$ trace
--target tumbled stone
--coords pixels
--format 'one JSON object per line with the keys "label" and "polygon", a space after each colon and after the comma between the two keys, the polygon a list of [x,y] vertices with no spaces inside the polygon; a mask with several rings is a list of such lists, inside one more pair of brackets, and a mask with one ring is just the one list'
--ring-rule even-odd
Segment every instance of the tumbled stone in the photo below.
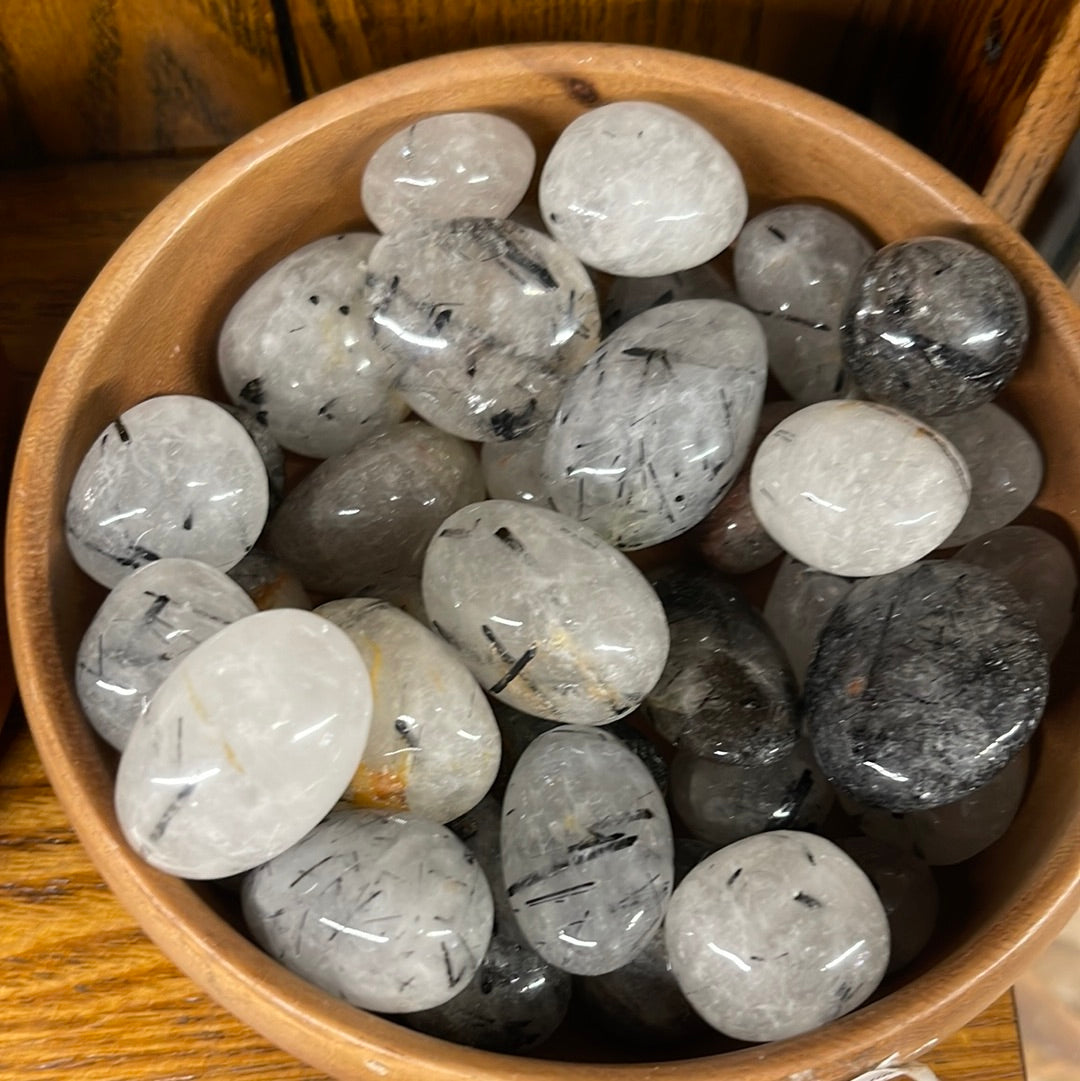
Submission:
{"label": "tumbled stone", "polygon": [[747,212],[747,191],[737,164],[720,142],[698,123],[668,107],[652,102],[624,101],[589,110],[564,128],[546,161],[540,177],[539,199],[542,215],[550,231],[586,264],[613,275],[644,277],[683,271],[709,261],[736,239]]}
{"label": "tumbled stone", "polygon": [[645,766],[619,740],[594,727],[564,726],[537,738],[522,755],[509,781],[503,804],[501,844],[504,876],[511,906],[523,935],[541,956],[564,970],[581,975],[598,975],[619,968],[637,954],[660,928],[673,882],[673,844],[671,828],[663,798]]}
{"label": "tumbled stone", "polygon": [[401,397],[390,389],[396,374],[395,362],[375,343],[371,326],[371,307],[365,298],[365,277],[368,257],[379,237],[368,233],[346,233],[318,239],[283,258],[254,282],[232,308],[222,328],[218,344],[218,365],[225,388],[233,402],[256,416],[280,445],[299,454],[320,458],[341,454],[403,417],[407,409]]}
{"label": "tumbled stone", "polygon": [[834,785],[861,803],[891,811],[913,811],[954,802],[993,778],[1033,735],[1046,701],[1049,668],[1046,651],[1022,600],[1006,582],[982,568],[952,560],[924,562],[900,572],[857,583],[834,610],[823,630],[807,676],[804,698],[804,722],[820,766]]}
{"label": "tumbled stone", "polygon": [[279,608],[296,608],[309,610],[313,607],[312,602],[298,577],[289,570],[281,561],[260,548],[254,548],[227,573],[251,598],[259,610]]}
{"label": "tumbled stone", "polygon": [[774,207],[748,221],[735,244],[734,267],[738,295],[760,318],[767,338],[770,369],[787,394],[802,404],[850,396],[854,383],[843,364],[840,329],[849,293],[859,271],[874,249],[864,235],[849,221],[824,207],[798,203]]}
{"label": "tumbled stone", "polygon": [[489,498],[519,501],[549,508],[554,508],[547,491],[547,484],[542,475],[542,459],[547,433],[545,428],[521,438],[503,442],[483,444],[481,450],[481,466]]}
{"label": "tumbled stone", "polygon": [[277,508],[284,496],[285,484],[285,467],[283,450],[270,433],[264,421],[238,406],[230,404],[222,404],[222,408],[241,424],[250,436],[260,455],[267,473],[269,488],[269,508],[270,514]]}
{"label": "tumbled stone", "polygon": [[547,423],[555,412],[566,381],[582,367],[599,338],[599,315],[595,291],[587,273],[572,253],[549,237],[511,221],[460,217],[444,222],[417,222],[381,239],[370,255],[367,284],[378,342],[403,366],[398,385],[412,409],[431,423],[462,438],[486,442],[518,438]]}
{"label": "tumbled stone", "polygon": [[315,612],[345,630],[362,656],[370,674],[373,699],[372,726],[364,754],[345,796],[359,807],[409,811],[438,822],[448,822],[472,808],[490,789],[500,765],[500,734],[488,702],[470,672],[448,645],[409,615],[383,601],[362,597],[326,602]]}
{"label": "tumbled stone", "polygon": [[75,686],[79,701],[95,730],[115,748],[122,751],[134,725],[167,675],[197,646],[231,623],[255,612],[257,607],[237,585],[214,567],[189,559],[165,559],[143,566],[124,579],[108,594],[83,636],[76,658]]}
{"label": "tumbled stone", "polygon": [[880,405],[858,401],[835,401],[816,403],[792,415],[766,436],[753,461],[751,476],[752,508],[768,532],[790,555],[815,569],[851,577],[886,574],[915,562],[941,544],[961,520],[969,502],[970,480],[963,460],[947,440],[912,417]]}
{"label": "tumbled stone", "polygon": [[854,862],[830,841],[805,832],[779,831],[742,839],[720,850],[693,869],[673,894],[665,923],[668,952],[676,979],[698,1013],[717,1030],[740,1040],[761,1041],[781,1039],[808,1032],[854,1009],[872,993],[884,973],[890,956],[887,917],[872,884]]}
{"label": "tumbled stone", "polygon": [[625,549],[647,547],[675,537],[700,522],[729,488],[746,457],[757,423],[765,388],[766,362],[764,339],[756,318],[740,306],[721,301],[695,300],[667,304],[640,314],[609,337],[567,387],[549,432],[543,455],[543,472],[552,501],[560,511],[589,525],[615,546]]}
{"label": "tumbled stone", "polygon": [[605,337],[639,314],[655,307],[684,300],[712,299],[730,301],[735,299],[734,290],[730,282],[713,264],[706,264],[685,270],[651,277],[615,277],[610,282],[601,309],[602,323]]}
{"label": "tumbled stone", "polygon": [[433,114],[395,133],[375,150],[364,170],[360,193],[367,217],[381,233],[390,233],[417,219],[445,219],[466,216],[504,218],[514,210],[529,187],[535,164],[535,149],[527,134],[517,125],[501,116],[479,112]]}
{"label": "tumbled stone", "polygon": [[970,410],[991,400],[1014,374],[1025,350],[1028,334],[1027,302],[1011,274],[993,255],[964,241],[952,237],[932,236],[894,242],[879,250],[862,268],[846,309],[841,333],[845,363],[867,396],[924,417]]}
{"label": "tumbled stone", "polygon": [[764,764],[790,753],[797,740],[796,688],[782,650],[765,622],[733,585],[714,575],[674,568],[653,575],[652,580],[669,622],[671,642],[667,663],[656,685],[647,696],[644,710],[660,735],[686,752],[742,764]]}
{"label": "tumbled stone", "polygon": [[153,866],[179,876],[198,879],[220,878],[250,869],[293,845],[332,808],[361,760],[371,718],[371,689],[366,669],[354,645],[342,631],[313,613],[291,609],[257,613],[231,624],[188,654],[163,682],[133,730],[120,760],[114,801],[121,828],[132,847]]}
{"label": "tumbled stone", "polygon": [[256,940],[279,962],[314,984],[358,1007],[387,1012],[406,1012],[439,1006],[464,988],[476,970],[490,940],[493,917],[492,893],[474,857],[446,827],[409,814],[380,815],[369,810],[337,810],[286,852],[255,870],[244,882],[242,899],[245,919]]}
{"label": "tumbled stone", "polygon": [[170,395],[146,400],[123,413],[100,434],[83,457],[69,492],[65,516],[66,539],[71,555],[83,572],[110,589],[137,568],[166,557],[197,559],[221,570],[230,569],[253,545],[265,523],[268,507],[268,476],[253,442],[241,425],[216,404],[194,396]]}
{"label": "tumbled stone", "polygon": [[493,500],[461,508],[441,525],[427,550],[422,579],[425,606],[434,629],[460,652],[468,667],[490,694],[514,707],[546,719],[583,724],[604,724],[633,711],[655,684],[664,666],[669,642],[666,618],[655,593],[633,564],[586,527],[549,510],[515,502]]}
{"label": "tumbled stone", "polygon": [[272,551],[294,570],[308,589],[333,596],[378,595],[404,579],[418,577],[426,546],[440,524],[452,511],[483,497],[483,482],[476,454],[466,443],[420,422],[407,422],[389,429],[346,454],[320,464],[290,492],[271,523],[268,534]]}

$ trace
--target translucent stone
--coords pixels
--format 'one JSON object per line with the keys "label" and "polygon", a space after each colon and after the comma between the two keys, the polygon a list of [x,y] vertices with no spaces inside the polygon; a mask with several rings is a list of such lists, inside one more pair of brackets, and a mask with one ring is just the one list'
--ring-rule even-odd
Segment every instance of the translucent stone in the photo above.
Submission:
{"label": "translucent stone", "polygon": [[790,753],[765,765],[734,765],[718,759],[697,756],[680,749],[671,765],[671,800],[679,817],[693,835],[717,845],[725,845],[745,837],[775,829],[818,830],[824,823],[833,803],[833,792],[814,760],[808,745],[802,742]]}
{"label": "translucent stone", "polygon": [[250,869],[293,845],[333,807],[358,765],[368,735],[372,704],[369,676],[355,647],[343,632],[314,613],[291,609],[257,613],[230,625],[188,654],[163,682],[133,730],[121,758],[116,781],[115,810],[127,841],[150,864],[172,874],[195,879],[221,878]]}
{"label": "translucent stone", "polygon": [[615,738],[595,727],[565,726],[537,738],[522,755],[510,779],[504,799],[501,842],[504,876],[511,905],[520,929],[534,949],[550,963],[577,975],[598,975],[621,967],[644,947],[661,925],[673,882],[673,839],[664,800],[644,765]]}
{"label": "translucent stone", "polygon": [[706,264],[685,270],[651,277],[616,277],[611,280],[601,310],[602,322],[605,337],[636,316],[654,307],[685,300],[712,299],[730,301],[735,299],[734,290],[730,282],[713,264]]}
{"label": "translucent stone", "polygon": [[887,972],[892,973],[907,967],[925,948],[935,929],[939,906],[938,888],[930,868],[924,860],[884,842],[867,837],[853,837],[837,840],[838,846],[854,860],[868,877],[879,895],[888,918],[890,933],[890,958]]}
{"label": "translucent stone", "polygon": [[854,818],[860,830],[870,836],[911,853],[933,866],[951,865],[968,860],[1000,839],[1014,820],[1026,789],[1030,757],[1029,748],[1025,747],[998,773],[988,782],[954,803],[904,814],[864,807],[846,798],[841,799],[845,811]]}
{"label": "translucent stone", "polygon": [[267,472],[269,487],[269,509],[272,513],[284,498],[285,482],[284,452],[281,447],[271,435],[264,421],[241,408],[231,404],[222,404],[222,408],[242,425],[256,446]]}
{"label": "translucent stone", "polygon": [[569,251],[545,235],[510,221],[479,218],[457,218],[437,223],[419,221],[381,239],[369,258],[368,292],[374,311],[377,341],[404,366],[398,385],[412,409],[431,423],[462,438],[486,442],[518,438],[550,421],[568,379],[581,368],[599,339],[599,315],[595,291],[584,267]]}
{"label": "translucent stone", "polygon": [[528,135],[515,123],[495,115],[477,112],[437,114],[420,120],[394,134],[377,148],[364,170],[360,193],[367,217],[381,233],[390,233],[418,219],[446,219],[465,216],[503,218],[510,214],[525,195],[535,167],[535,149]]}
{"label": "translucent stone", "polygon": [[731,584],[713,575],[672,568],[651,579],[667,614],[671,639],[668,660],[661,677],[646,699],[645,712],[661,736],[689,753],[744,764],[763,764],[784,756],[794,748],[798,733],[795,685],[780,646],[760,615]]}
{"label": "translucent stone", "polygon": [[722,1033],[746,1041],[777,1040],[808,1032],[856,1008],[873,992],[885,971],[890,953],[887,917],[873,886],[856,864],[833,843],[809,833],[779,831],[742,839],[720,850],[693,869],[673,894],[666,919],[666,940],[673,971],[685,994],[702,1017]]}
{"label": "translucent stone", "polygon": [[240,424],[219,406],[196,396],[172,395],[149,399],[129,409],[102,431],[84,456],[71,487],[66,508],[65,527],[69,550],[82,571],[110,589],[136,568],[166,557],[193,558],[227,571],[249,551],[262,530],[268,510],[268,479],[256,446]]}
{"label": "translucent stone", "polygon": [[721,301],[701,300],[671,303],[640,314],[609,337],[567,388],[545,443],[542,470],[557,509],[587,524],[616,547],[633,549],[650,546],[679,535],[701,521],[731,485],[745,459],[758,421],[767,376],[764,339],[757,319],[740,306]]}
{"label": "translucent stone", "polygon": [[494,781],[500,761],[500,734],[490,707],[472,675],[449,646],[406,613],[378,599],[354,598],[323,603],[315,612],[344,629],[359,651],[370,674],[374,704],[371,729],[364,755],[345,795],[359,807],[412,812],[437,822],[447,822],[466,812],[484,797]]}
{"label": "translucent stone", "polygon": [[382,433],[344,455],[323,462],[291,491],[268,528],[269,541],[274,553],[296,572],[308,589],[331,596],[378,595],[403,579],[418,577],[426,546],[442,521],[456,509],[483,497],[483,481],[475,451],[459,439],[419,422],[406,422]]}
{"label": "translucent stone", "polygon": [[895,242],[881,249],[864,265],[849,301],[841,330],[845,363],[863,390],[871,397],[924,417],[970,410],[991,400],[1014,374],[1025,350],[1029,330],[1026,300],[1009,271],[991,254],[956,238],[931,236]]}
{"label": "translucent stone", "polygon": [[896,573],[858,583],[836,607],[823,630],[804,690],[804,722],[819,764],[835,786],[861,803],[891,811],[913,811],[954,802],[991,779],[1030,738],[1042,715],[1048,687],[1048,656],[1023,601],[1004,581],[984,569],[952,560],[926,562]]}
{"label": "translucent stone", "polygon": [[942,546],[963,545],[983,534],[1007,525],[1028,507],[1038,493],[1043,477],[1043,459],[1038,444],[1021,424],[997,405],[987,404],[971,411],[935,418],[934,425],[937,431],[952,443],[967,465],[972,483],[971,502],[961,522]]}
{"label": "translucent stone", "polygon": [[196,647],[230,623],[256,612],[256,607],[243,590],[221,572],[205,564],[189,559],[163,559],[140,568],[124,579],[109,593],[85,632],[77,654],[75,678],[76,693],[90,723],[103,738],[120,751],[125,746],[134,725],[167,675]]}
{"label": "translucent stone", "polygon": [[471,980],[490,941],[493,918],[492,894],[478,864],[459,839],[445,827],[410,814],[381,815],[369,810],[337,810],[292,848],[254,871],[244,882],[242,898],[245,919],[256,940],[279,962],[316,985],[360,1008],[389,1012],[405,1012],[430,1008],[449,1000]]}
{"label": "translucent stone", "polygon": [[408,408],[390,386],[396,373],[393,361],[376,345],[371,328],[371,308],[365,297],[365,278],[368,256],[379,237],[368,233],[346,233],[319,239],[286,256],[255,281],[229,312],[218,341],[218,364],[228,397],[261,420],[278,444],[297,453],[321,459],[346,452],[378,431],[402,419]]}
{"label": "translucent stone", "polygon": [[513,500],[549,508],[553,508],[542,473],[542,457],[548,430],[544,428],[518,439],[506,442],[484,443],[481,449],[481,466],[488,496],[493,499]]}
{"label": "translucent stone", "polygon": [[805,404],[849,396],[854,384],[844,367],[839,334],[847,299],[860,268],[873,253],[873,246],[852,223],[824,207],[807,204],[789,204],[768,210],[747,222],[735,245],[734,268],[739,297],[760,316],[768,343],[769,367],[787,394]]}
{"label": "translucent stone", "polygon": [[1077,572],[1070,552],[1058,539],[1042,530],[1028,526],[1007,526],[970,542],[955,555],[956,559],[991,570],[1009,582],[1026,603],[1051,657],[1057,654],[1073,622],[1073,610],[1077,589]]}
{"label": "translucent stone", "polygon": [[562,131],[542,170],[539,189],[540,208],[548,229],[586,264],[613,275],[644,277],[673,273],[706,263],[731,244],[746,218],[747,192],[738,166],[725,148],[703,126],[670,108],[653,102],[627,101],[594,108],[575,119]]}
{"label": "translucent stone", "polygon": [[966,466],[948,441],[913,418],[883,406],[858,400],[815,403],[791,416],[766,436],[754,459],[751,474],[752,508],[768,532],[790,555],[816,569],[844,576],[869,576],[889,573],[915,562],[941,544],[961,520],[969,504],[970,482]]}
{"label": "translucent stone", "polygon": [[258,609],[295,608],[309,610],[313,607],[312,602],[298,577],[289,570],[281,561],[260,548],[254,548],[227,573],[251,598]]}
{"label": "translucent stone", "polygon": [[514,707],[546,719],[583,724],[605,724],[634,710],[660,677],[670,641],[663,608],[649,584],[625,556],[608,546],[587,527],[545,509],[508,501],[488,501],[457,510],[438,530],[425,557],[422,581],[425,606],[434,629],[460,652],[469,668],[490,694]]}

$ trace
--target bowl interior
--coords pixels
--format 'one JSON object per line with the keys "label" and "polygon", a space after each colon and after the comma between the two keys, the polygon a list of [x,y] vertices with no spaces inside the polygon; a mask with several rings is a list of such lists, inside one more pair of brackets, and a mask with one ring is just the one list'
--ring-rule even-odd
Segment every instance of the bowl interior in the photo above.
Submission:
{"label": "bowl interior", "polygon": [[[983,245],[1013,268],[1032,306],[1033,336],[1029,355],[1007,395],[1008,403],[1036,435],[1047,457],[1046,480],[1035,511],[1076,551],[1080,527],[1080,322],[1065,293],[1034,253],[967,188],[940,167],[868,122],[813,95],[755,73],[681,54],[627,46],[553,45],[504,47],[442,57],[378,74],[305,103],[240,140],[188,180],[137,230],[93,285],[55,349],[31,408],[17,462],[7,541],[10,625],[26,710],[50,778],[91,856],[119,898],[170,957],[227,1007],[286,1049],[334,1076],[425,1078],[554,1076],[550,1061],[506,1058],[445,1044],[352,1009],[294,978],[256,950],[197,890],[141,864],[120,838],[111,805],[113,759],[82,720],[72,688],[74,650],[103,593],[77,570],[63,545],[63,506],[74,471],[91,440],[118,412],[155,393],[194,392],[222,399],[215,368],[215,336],[230,306],[253,279],[285,254],[318,236],[362,224],[358,182],[367,156],[393,131],[431,112],[477,109],[499,112],[528,130],[542,158],[560,130],[584,109],[613,100],[639,98],[665,103],[699,120],[725,143],[744,171],[754,207],[792,198],[826,202],[857,220],[882,242],[928,233],[959,235]],[[1005,839],[971,863],[942,877],[949,900],[944,925],[926,957],[861,1010],[815,1033],[759,1048],[727,1051],[720,1043],[665,1069],[666,1077],[767,1081],[812,1067],[817,1081],[848,1077],[895,1054],[902,1058],[966,1022],[1010,984],[1031,953],[1068,917],[1080,872],[1080,696],[1075,678],[1059,663],[1049,712],[1035,744],[1032,779],[1022,811]],[[568,1061],[559,1077],[644,1077],[647,1064],[619,1062],[620,1052],[572,1034],[551,1053]]]}

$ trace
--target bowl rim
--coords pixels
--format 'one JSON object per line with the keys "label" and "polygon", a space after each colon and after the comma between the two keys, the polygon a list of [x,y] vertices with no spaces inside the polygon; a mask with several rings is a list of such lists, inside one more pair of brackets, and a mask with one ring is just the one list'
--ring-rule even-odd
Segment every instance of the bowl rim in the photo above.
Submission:
{"label": "bowl rim", "polygon": [[118,900],[169,958],[222,1006],[283,1049],[335,1077],[424,1077],[449,1081],[469,1076],[490,1081],[561,1076],[567,1080],[668,1077],[691,1081],[737,1076],[796,1079],[811,1063],[814,1081],[844,1078],[879,1064],[872,1049],[888,1047],[904,1059],[924,1050],[928,1033],[945,1034],[962,1026],[1007,988],[1045,940],[1065,923],[1080,897],[1080,819],[1076,819],[1006,914],[1026,913],[1024,920],[1000,918],[989,931],[882,999],[806,1035],[716,1056],[655,1063],[596,1063],[517,1058],[451,1045],[353,1009],[281,968],[203,903],[189,885],[146,866],[122,841],[110,806],[103,811],[51,718],[62,698],[38,645],[49,624],[40,601],[47,593],[49,509],[30,496],[36,480],[59,456],[58,438],[50,432],[50,400],[85,360],[117,301],[118,281],[136,279],[208,201],[242,180],[261,160],[305,139],[313,130],[345,120],[357,111],[401,97],[403,85],[439,85],[460,77],[466,61],[471,78],[513,79],[525,72],[572,72],[580,79],[594,71],[643,70],[662,64],[668,85],[678,81],[690,93],[704,82],[720,81],[738,96],[793,113],[807,125],[887,159],[922,189],[948,201],[960,218],[983,227],[1020,279],[1061,300],[1042,309],[1041,318],[1080,343],[1080,313],[1033,250],[965,184],[918,150],[842,106],[772,77],[716,60],[653,47],[577,42],[498,46],[441,55],[372,74],[294,106],[220,152],[165,198],[115,253],[72,315],[42,374],[20,440],[8,512],[6,558],[8,615],[17,674],[32,734],[52,785],[88,854]]}

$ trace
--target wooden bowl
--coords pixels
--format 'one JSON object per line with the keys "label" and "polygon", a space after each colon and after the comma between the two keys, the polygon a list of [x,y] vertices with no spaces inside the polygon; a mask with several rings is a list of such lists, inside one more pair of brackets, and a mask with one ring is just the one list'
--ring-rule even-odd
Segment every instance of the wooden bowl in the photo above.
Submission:
{"label": "wooden bowl", "polygon": [[72,686],[74,650],[102,593],[78,571],[64,548],[63,507],[73,474],[90,441],[119,412],[150,395],[186,391],[221,397],[215,369],[215,336],[230,306],[253,278],[293,248],[362,220],[357,191],[364,162],[386,135],[426,113],[490,109],[517,121],[533,136],[542,155],[568,121],[593,105],[631,97],[662,102],[691,115],[717,134],[740,162],[757,205],[797,198],[827,201],[861,221],[883,242],[928,233],[960,234],[986,246],[1014,270],[1030,302],[1033,318],[1031,351],[1008,394],[1047,452],[1048,466],[1039,504],[1071,541],[1080,530],[1080,319],[1065,292],[1032,250],[969,189],[925,156],[844,109],[775,79],[706,59],[637,47],[563,44],[494,48],[428,60],[374,75],[300,105],[240,140],[191,177],[138,228],[92,286],[57,344],[32,405],[16,464],[7,553],[14,651],[26,710],[51,781],[90,855],[116,895],[170,958],[235,1014],[291,1053],[335,1077],[425,1079],[639,1079],[773,1081],[795,1077],[840,1081],[896,1055],[903,1060],[967,1022],[1003,991],[1071,913],[1080,877],[1080,697],[1070,674],[1059,671],[1052,704],[1037,740],[1032,783],[1020,815],[1006,837],[980,858],[944,877],[947,899],[945,924],[923,961],[862,1009],[818,1031],[786,1041],[654,1066],[624,1061],[627,1053],[584,1039],[554,1048],[568,1063],[498,1056],[440,1042],[351,1008],[289,974],[257,949],[195,888],[142,864],[121,838],[112,810],[113,760],[81,717]]}

